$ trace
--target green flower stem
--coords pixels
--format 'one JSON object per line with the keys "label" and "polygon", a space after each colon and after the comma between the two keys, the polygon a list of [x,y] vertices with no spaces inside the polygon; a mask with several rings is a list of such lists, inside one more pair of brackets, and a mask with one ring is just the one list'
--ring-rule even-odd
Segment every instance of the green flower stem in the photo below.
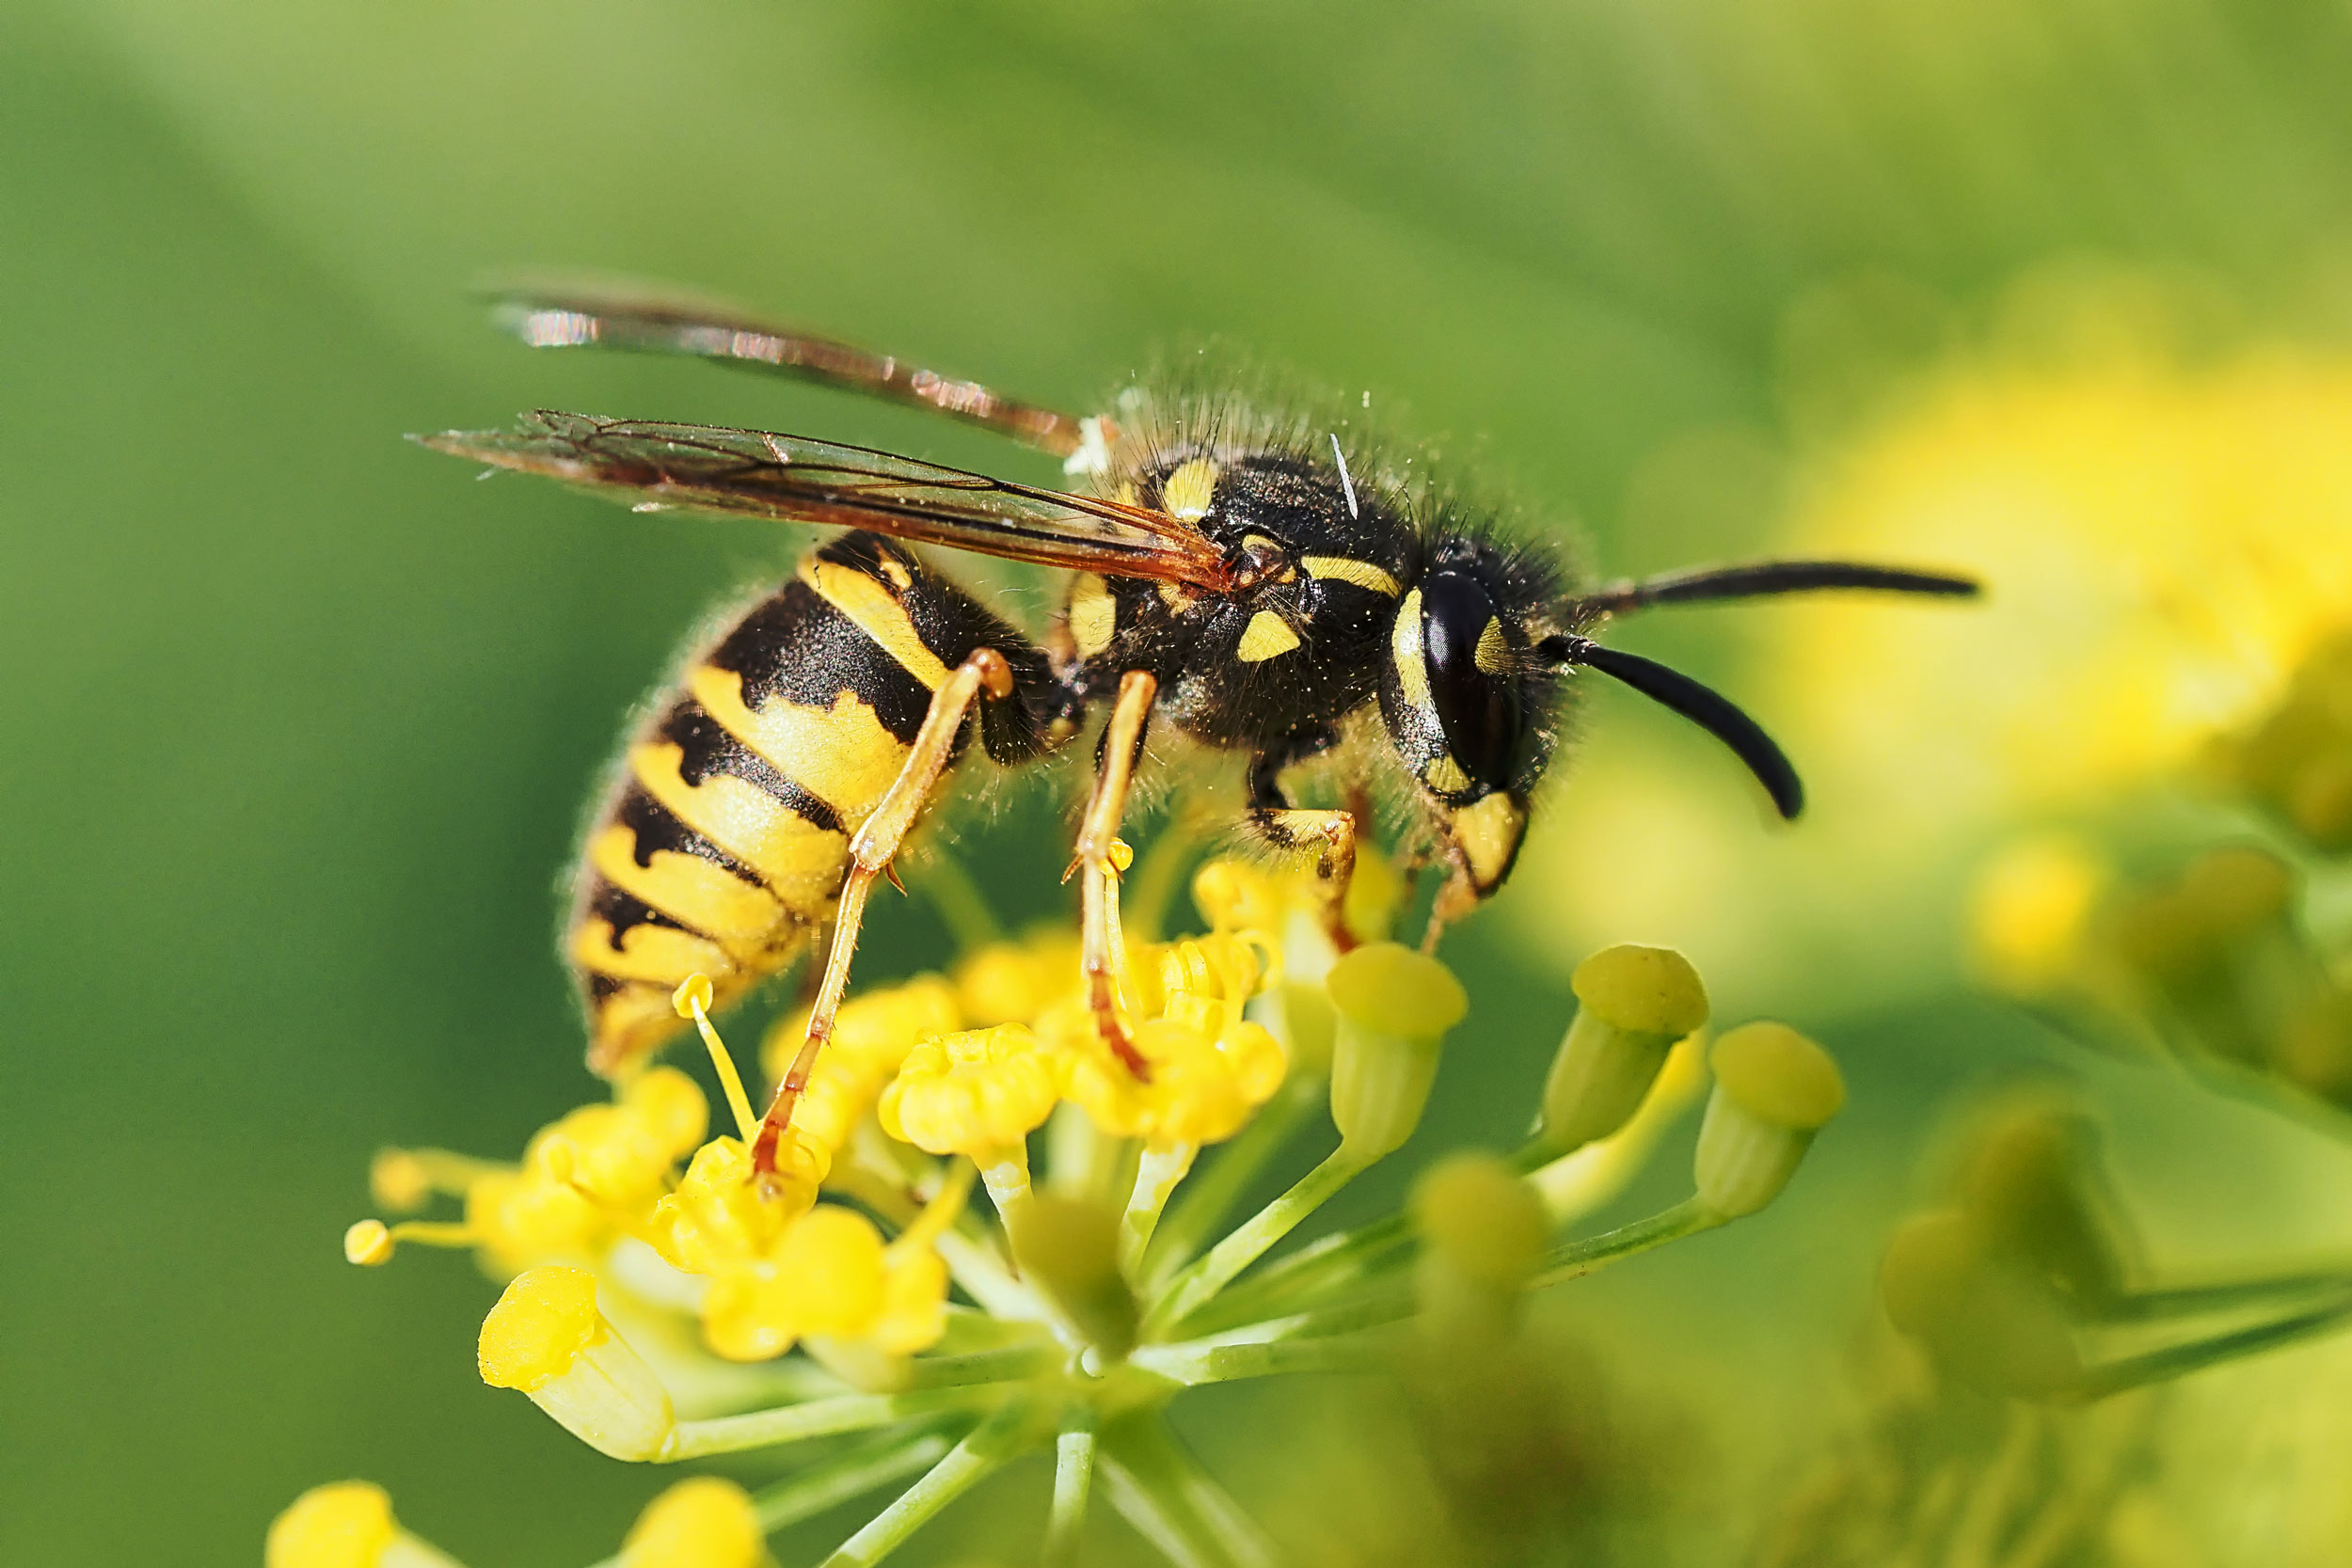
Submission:
{"label": "green flower stem", "polygon": [[1014,1276],[993,1247],[977,1243],[954,1229],[942,1234],[934,1244],[956,1284],[993,1317],[1023,1322],[1044,1322],[1048,1313],[1032,1291]]}
{"label": "green flower stem", "polygon": [[1104,1463],[1115,1506],[1172,1560],[1190,1568],[1274,1568],[1279,1554],[1260,1528],[1188,1452],[1156,1411],[1122,1420],[1106,1437]]}
{"label": "green flower stem", "polygon": [[[1288,1374],[1372,1370],[1393,1365],[1399,1349],[1390,1337],[1375,1333],[1355,1333],[1290,1339],[1229,1342],[1197,1342],[1139,1348],[1130,1358],[1133,1365],[1185,1386]],[[1395,1316],[1408,1315],[1409,1304]]]}
{"label": "green flower stem", "polygon": [[2090,1309],[2101,1319],[2112,1321],[2145,1321],[2277,1304],[2283,1298],[2303,1297],[2352,1289],[2352,1273],[2337,1271],[2213,1282],[2198,1285],[2130,1292],[2112,1302],[2092,1304]]}
{"label": "green flower stem", "polygon": [[916,1418],[953,1411],[984,1409],[1004,1398],[1000,1385],[980,1385],[889,1395],[849,1394],[732,1416],[677,1422],[660,1458],[669,1462],[739,1451],[888,1425]]}
{"label": "green flower stem", "polygon": [[910,1364],[904,1387],[908,1390],[961,1387],[1030,1379],[1057,1370],[1065,1359],[1065,1353],[1051,1343],[1012,1346],[960,1355],[918,1357]]}
{"label": "green flower stem", "polygon": [[916,885],[931,904],[954,940],[960,953],[966,954],[1004,939],[1005,931],[975,879],[958,860],[933,847]]}
{"label": "green flower stem", "polygon": [[1161,1288],[1180,1268],[1192,1261],[1266,1164],[1283,1148],[1303,1123],[1328,1102],[1327,1080],[1319,1075],[1302,1073],[1290,1077],[1239,1135],[1221,1148],[1203,1174],[1187,1181],[1183,1196],[1162,1225],[1149,1253],[1144,1277],[1151,1288]]}
{"label": "green flower stem", "polygon": [[1725,1224],[1727,1218],[1692,1196],[1659,1213],[1597,1236],[1555,1245],[1549,1249],[1529,1289],[1541,1289],[1596,1272],[1623,1259]]}
{"label": "green flower stem", "polygon": [[1074,1401],[1064,1412],[1057,1441],[1055,1476],[1047,1532],[1041,1558],[1045,1568],[1068,1568],[1076,1562],[1091,1486],[1096,1449],[1095,1413],[1092,1404]]}
{"label": "green flower stem", "polygon": [[2331,1329],[2352,1319],[2352,1295],[2328,1305],[2240,1330],[2110,1362],[2091,1370],[2059,1396],[2067,1403],[2088,1402],[2152,1383],[2169,1381],[2219,1362],[2237,1358]]}
{"label": "green flower stem", "polygon": [[1136,1272],[1168,1198],[1189,1172],[1200,1148],[1197,1144],[1186,1143],[1166,1148],[1146,1147],[1140,1154],[1134,1186],[1120,1224],[1120,1259],[1122,1269],[1133,1276]]}
{"label": "green flower stem", "polygon": [[815,1517],[888,1482],[936,1465],[950,1450],[949,1435],[934,1428],[910,1437],[897,1434],[851,1449],[830,1462],[797,1473],[755,1494],[752,1501],[763,1533],[771,1534]]}
{"label": "green flower stem", "polygon": [[865,1568],[887,1556],[951,1501],[1027,1447],[1033,1411],[1023,1402],[1005,1406],[971,1433],[910,1488],[823,1560],[822,1568]]}
{"label": "green flower stem", "polygon": [[[1225,1294],[1203,1319],[1207,1326],[1248,1321],[1282,1307],[1302,1295],[1332,1293],[1372,1277],[1410,1251],[1417,1242],[1408,1212],[1400,1211],[1350,1230],[1327,1236],[1276,1262],[1253,1279]],[[1201,1180],[1192,1183],[1186,1202],[1163,1228],[1163,1243],[1185,1218],[1189,1203],[1220,1177],[1232,1154],[1251,1133],[1245,1132]],[[1510,1158],[1513,1170],[1521,1175],[1532,1174],[1559,1157],[1539,1139],[1527,1142]]]}
{"label": "green flower stem", "polygon": [[1303,1298],[1328,1296],[1375,1277],[1411,1251],[1417,1240],[1407,1217],[1400,1212],[1348,1231],[1325,1236],[1271,1264],[1250,1279],[1230,1289],[1187,1320],[1185,1326],[1206,1331],[1256,1321],[1283,1310]]}
{"label": "green flower stem", "polygon": [[1341,1147],[1286,1192],[1226,1237],[1203,1258],[1177,1275],[1149,1316],[1147,1329],[1182,1322],[1369,1165],[1369,1162]]}

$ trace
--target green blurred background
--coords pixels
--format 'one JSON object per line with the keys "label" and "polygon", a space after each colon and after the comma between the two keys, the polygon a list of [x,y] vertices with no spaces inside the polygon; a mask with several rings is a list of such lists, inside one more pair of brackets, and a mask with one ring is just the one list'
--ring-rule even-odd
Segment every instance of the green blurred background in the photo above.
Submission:
{"label": "green blurred background", "polygon": [[[1820,314],[1855,278],[1896,279],[1965,315],[2039,267],[2078,257],[2200,280],[2245,329],[2340,345],[2352,226],[2352,13],[2323,0],[1492,0],[1452,7],[1070,4],[865,8],[699,0],[666,7],[15,0],[0,10],[0,724],[9,1027],[0,1060],[0,1558],[10,1563],[251,1563],[268,1517],[307,1484],[351,1474],[384,1481],[411,1527],[476,1564],[572,1564],[602,1554],[661,1477],[603,1462],[472,1373],[470,1344],[487,1288],[462,1259],[421,1256],[364,1275],[337,1255],[374,1147],[400,1140],[500,1152],[591,1091],[552,947],[553,895],[586,786],[626,712],[713,599],[782,568],[798,541],[726,521],[638,516],[543,485],[488,483],[398,437],[541,405],[792,428],[1050,481],[1040,460],[904,413],[684,364],[531,355],[487,332],[466,290],[500,269],[592,269],[687,282],[1050,403],[1084,405],[1161,345],[1207,333],[1380,400],[1456,453],[1474,453],[1613,574],[1768,548],[1785,521],[1773,464],[1826,439],[1936,344],[1903,312]],[[1902,896],[1793,952],[1765,944],[1714,975],[1722,1016],[1778,1008],[1828,1037],[1850,1066],[1857,1107],[1781,1209],[1550,1305],[1621,1382],[1715,1422],[1683,1467],[1740,1477],[1827,1421],[1842,1348],[1867,1317],[1869,1257],[1953,1097],[2018,1062],[2055,1058],[2106,1084],[2126,1163],[2170,1236],[2229,1236],[2317,1158],[2150,1076],[2090,1062],[1966,991],[1947,954],[1961,844],[1922,844]],[[1568,1007],[1565,969],[1597,939],[1700,942],[1766,880],[1836,898],[1836,830],[1817,819],[1700,909],[1653,904],[1645,929],[1597,929],[1577,886],[1528,875],[1450,949],[1478,1001],[1419,1148],[1512,1140]],[[1688,775],[1720,830],[1749,833],[1755,808],[1707,743],[1612,693],[1552,816],[1645,767]],[[1057,800],[1035,795],[963,847],[1014,917],[1057,911]],[[1758,623],[1730,611],[1661,619],[1627,640],[1756,696]],[[1298,1409],[1235,1402],[1198,1432],[1247,1498],[1278,1484]],[[868,975],[940,961],[945,936],[914,904],[884,913]],[[1732,451],[1688,505],[1660,453]],[[1708,1491],[1699,1533],[1733,1540],[1732,1488]],[[1874,809],[1832,788],[1820,818]]]}

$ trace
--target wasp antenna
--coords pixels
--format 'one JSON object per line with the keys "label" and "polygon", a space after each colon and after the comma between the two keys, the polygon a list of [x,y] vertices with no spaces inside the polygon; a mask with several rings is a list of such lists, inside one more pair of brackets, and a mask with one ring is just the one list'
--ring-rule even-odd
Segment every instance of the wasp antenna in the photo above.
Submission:
{"label": "wasp antenna", "polygon": [[1974,597],[1982,593],[1982,583],[1969,577],[1847,562],[1790,560],[1702,568],[1612,585],[1577,599],[1573,610],[1581,616],[1619,613],[1661,604],[1713,601],[1825,590],[1880,591],[1950,597]]}
{"label": "wasp antenna", "polygon": [[1547,638],[1537,651],[1558,664],[1589,665],[1702,726],[1727,746],[1761,783],[1783,818],[1793,819],[1804,810],[1804,784],[1785,753],[1756,721],[1722,694],[1695,680],[1656,661],[1605,646],[1581,637]]}

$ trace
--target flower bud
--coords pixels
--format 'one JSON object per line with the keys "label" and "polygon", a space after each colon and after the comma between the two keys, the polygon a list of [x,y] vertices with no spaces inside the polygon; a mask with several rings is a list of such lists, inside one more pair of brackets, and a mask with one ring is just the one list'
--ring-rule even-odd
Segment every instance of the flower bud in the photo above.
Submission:
{"label": "flower bud", "polygon": [[264,1568],[458,1568],[454,1560],[402,1529],[394,1520],[387,1495],[376,1485],[359,1481],[325,1484],[307,1491],[272,1522],[264,1546]]}
{"label": "flower bud", "polygon": [[669,1396],[653,1371],[612,1329],[596,1306],[595,1275],[582,1269],[552,1265],[528,1269],[512,1280],[483,1323],[478,1345],[479,1372],[488,1386],[518,1388],[574,1435],[611,1457],[636,1462],[660,1456],[675,1424]]}
{"label": "flower bud", "polygon": [[1494,1290],[1516,1291],[1532,1276],[1543,1256],[1549,1226],[1541,1198],[1532,1183],[1516,1173],[1507,1162],[1483,1152],[1453,1155],[1433,1164],[1416,1180],[1409,1204],[1413,1222],[1428,1249],[1458,1273]]}
{"label": "flower bud", "polygon": [[1043,1290],[1079,1334],[1107,1360],[1123,1355],[1135,1344],[1140,1313],[1134,1292],[1119,1263],[1120,1216],[1112,1207],[1088,1199],[1043,1192],[1023,1207],[1011,1237],[1024,1277]]}
{"label": "flower bud", "polygon": [[1890,1244],[1881,1271],[1882,1298],[1896,1327],[1919,1339],[1943,1371],[1963,1383],[1989,1391],[2030,1398],[2059,1392],[2081,1376],[2082,1361],[2065,1303],[2056,1291],[2001,1256],[1981,1221],[1958,1210],[1947,1210],[1915,1216],[1899,1227]]}
{"label": "flower bud", "polygon": [[1361,945],[1334,963],[1326,983],[1337,1015],[1330,1105],[1345,1155],[1366,1164],[1401,1147],[1419,1121],[1433,1083],[1443,1037],[1467,1013],[1468,1000],[1458,981],[1440,962],[1391,942]]}
{"label": "flower bud", "polygon": [[1961,1204],[2000,1245],[2090,1306],[2112,1300],[2124,1292],[2130,1269],[2125,1233],[2097,1170],[2094,1130],[2081,1113],[2046,1098],[2023,1098],[1997,1112],[1979,1129],[1958,1182]]}
{"label": "flower bud", "polygon": [[1551,1065],[1543,1094],[1539,1134],[1549,1150],[1564,1153],[1616,1132],[1631,1117],[1657,1077],[1673,1045],[1706,1023],[1708,1002],[1698,974],[1682,954],[1667,948],[1620,944],[1593,955],[1578,967],[1570,982],[1581,1005]]}
{"label": "flower bud", "polygon": [[1717,1080],[1703,1119],[1694,1160],[1694,1177],[1700,1200],[1726,1218],[1757,1212],[1787,1185],[1818,1131],[1842,1108],[1846,1091],[1836,1063],[1820,1047],[1784,1024],[1757,1022],[1729,1031],[1717,1041],[1709,1061]]}
{"label": "flower bud", "polygon": [[648,1504],[630,1529],[616,1560],[616,1568],[755,1568],[765,1560],[764,1534],[751,1499],[736,1482],[713,1476],[698,1476],[670,1486]]}

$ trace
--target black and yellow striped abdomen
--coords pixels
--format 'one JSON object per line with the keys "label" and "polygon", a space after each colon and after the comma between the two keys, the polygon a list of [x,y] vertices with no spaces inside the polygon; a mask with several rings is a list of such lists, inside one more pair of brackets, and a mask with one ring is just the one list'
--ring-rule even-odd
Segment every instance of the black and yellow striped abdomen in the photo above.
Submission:
{"label": "black and yellow striped abdomen", "polygon": [[978,719],[988,751],[1001,762],[1020,761],[1041,749],[1037,715],[1049,697],[1044,661],[1025,639],[903,548],[873,534],[846,533],[805,557],[793,579],[743,615],[694,658],[628,746],[582,849],[567,946],[590,1017],[590,1065],[610,1074],[681,1028],[669,998],[678,983],[697,971],[713,978],[721,1006],[788,963],[828,922],[847,867],[850,842],[901,769],[933,692],[976,647],[995,647],[1015,668],[1017,698],[986,705]]}

